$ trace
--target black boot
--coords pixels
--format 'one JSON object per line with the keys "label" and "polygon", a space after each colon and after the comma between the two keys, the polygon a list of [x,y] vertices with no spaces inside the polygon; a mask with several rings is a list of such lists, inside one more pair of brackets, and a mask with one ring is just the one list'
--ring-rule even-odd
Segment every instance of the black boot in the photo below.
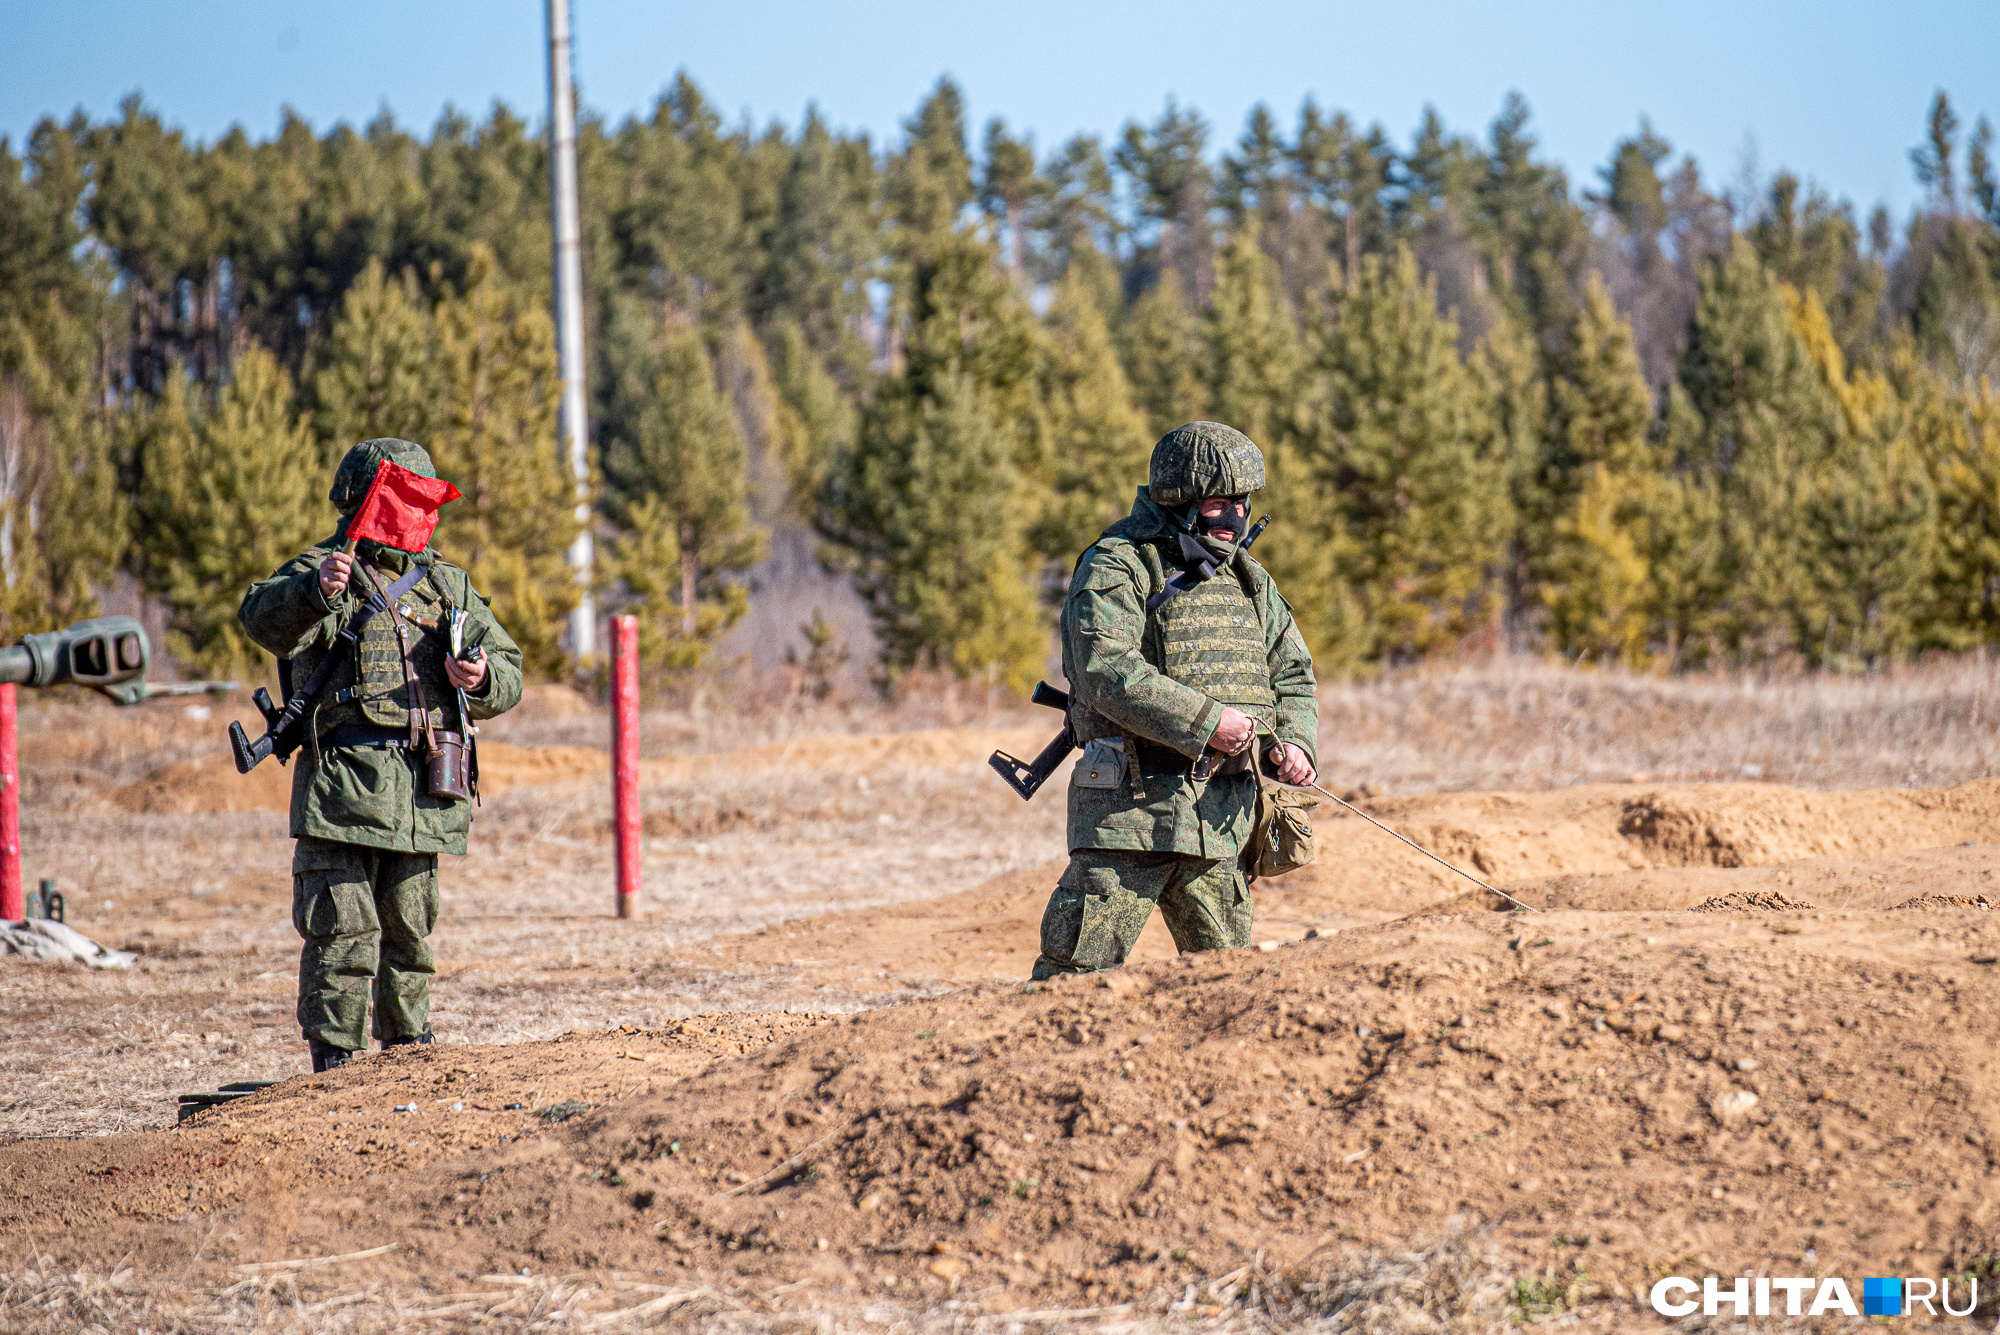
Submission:
{"label": "black boot", "polygon": [[333,1045],[316,1038],[308,1039],[314,1073],[322,1073],[347,1064],[352,1060],[353,1055],[350,1050]]}
{"label": "black boot", "polygon": [[382,1044],[385,1049],[408,1045],[430,1045],[434,1043],[433,1033],[427,1028],[421,1035],[407,1036],[387,1040]]}

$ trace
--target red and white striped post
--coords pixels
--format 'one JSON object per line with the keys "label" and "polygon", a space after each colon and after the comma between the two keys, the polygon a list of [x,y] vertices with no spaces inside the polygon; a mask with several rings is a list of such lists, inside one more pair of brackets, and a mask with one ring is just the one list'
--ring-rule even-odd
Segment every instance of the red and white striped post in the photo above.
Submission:
{"label": "red and white striped post", "polygon": [[638,622],[636,616],[623,615],[612,618],[612,651],[611,704],[613,735],[614,825],[617,889],[617,916],[622,919],[638,917],[642,877],[641,860],[642,826],[639,799],[639,729]]}
{"label": "red and white striped post", "polygon": [[19,769],[17,754],[17,686],[11,683],[0,684],[0,920],[15,922],[26,918],[20,856]]}

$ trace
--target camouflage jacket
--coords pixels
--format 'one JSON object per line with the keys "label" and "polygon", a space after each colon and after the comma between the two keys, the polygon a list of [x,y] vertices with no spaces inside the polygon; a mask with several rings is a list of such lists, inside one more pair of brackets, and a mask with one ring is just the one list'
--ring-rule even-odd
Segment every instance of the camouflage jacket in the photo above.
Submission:
{"label": "camouflage jacket", "polygon": [[[410,753],[400,749],[322,745],[321,735],[331,729],[319,716],[337,690],[354,682],[353,663],[335,669],[308,718],[313,735],[295,752],[291,808],[291,835],[411,852],[465,854],[473,804],[425,795]],[[357,580],[330,601],[319,591],[318,564],[344,540],[336,533],[248,589],[238,617],[250,639],[275,655],[310,663],[332,643],[357,606]],[[427,551],[415,557],[365,541],[357,555],[394,579],[412,559],[432,567],[432,581],[448,601],[468,613],[467,641],[485,648],[489,674],[476,692],[468,692],[468,708],[474,720],[496,717],[518,703],[522,691],[521,653],[462,570]],[[440,675],[423,681],[430,702],[452,700],[445,722],[456,724],[455,692]],[[304,686],[303,670],[293,677],[294,687]]]}
{"label": "camouflage jacket", "polygon": [[[1079,742],[1127,736],[1189,757],[1200,756],[1221,718],[1222,703],[1164,674],[1145,602],[1161,585],[1166,570],[1152,542],[1167,530],[1165,518],[1141,486],[1130,517],[1110,529],[1081,556],[1060,617],[1063,661],[1072,696],[1071,722]],[[1072,775],[1068,808],[1068,841],[1071,848],[1125,849],[1229,859],[1237,855],[1254,819],[1255,778],[1246,772],[1198,782],[1164,755],[1148,758],[1144,746],[1136,759],[1139,780],[1104,789],[1080,786],[1081,764]],[[1318,711],[1311,658],[1290,610],[1268,573],[1249,554],[1239,552],[1218,578],[1239,578],[1258,612],[1276,705],[1273,729],[1279,740],[1302,746],[1317,764]]]}

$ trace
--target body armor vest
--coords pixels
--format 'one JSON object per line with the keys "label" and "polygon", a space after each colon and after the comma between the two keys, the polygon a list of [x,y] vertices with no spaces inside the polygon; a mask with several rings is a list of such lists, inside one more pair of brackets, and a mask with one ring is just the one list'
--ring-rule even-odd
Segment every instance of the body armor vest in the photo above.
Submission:
{"label": "body armor vest", "polygon": [[1277,697],[1272,686],[1263,625],[1257,609],[1232,563],[1210,578],[1165,602],[1152,615],[1147,638],[1157,635],[1158,657],[1154,660],[1166,676],[1253,717],[1267,726],[1275,726]]}
{"label": "body armor vest", "polygon": [[[395,601],[401,618],[386,610],[369,619],[348,662],[336,668],[314,713],[314,734],[321,736],[340,726],[358,724],[407,728],[414,705],[403,667],[403,648],[396,637],[399,620],[411,638],[412,656],[433,727],[463,732],[465,722],[458,717],[456,693],[444,671],[447,648],[443,631],[427,629],[408,619],[413,615],[435,622],[448,615],[451,607],[433,571]],[[326,649],[318,645],[300,654],[294,669],[295,681],[309,675]],[[367,597],[368,586],[358,561],[349,591],[357,597]],[[395,577],[382,573],[385,586]]]}

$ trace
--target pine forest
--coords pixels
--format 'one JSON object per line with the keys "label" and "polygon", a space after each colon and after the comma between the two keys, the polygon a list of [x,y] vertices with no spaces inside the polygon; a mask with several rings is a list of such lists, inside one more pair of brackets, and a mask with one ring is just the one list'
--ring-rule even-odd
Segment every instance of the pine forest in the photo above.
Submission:
{"label": "pine forest", "polygon": [[[598,608],[640,614],[645,657],[666,676],[721,671],[727,634],[800,563],[842,584],[877,682],[928,672],[1022,689],[1047,670],[1056,607],[1078,552],[1129,508],[1154,438],[1186,419],[1225,420],[1265,448],[1273,529],[1260,541],[1327,679],[1486,648],[1672,672],[1777,662],[1846,671],[2000,641],[2000,172],[1988,119],[1966,124],[1944,94],[1910,113],[1918,209],[1867,214],[1786,172],[1730,189],[1644,121],[1584,180],[1540,154],[1528,105],[1511,96],[1480,133],[1456,132],[1431,113],[1404,138],[1308,100],[1290,122],[1260,106],[1230,143],[1195,109],[1170,102],[1117,135],[1040,146],[999,120],[975,127],[949,79],[923,95],[891,144],[825,125],[728,124],[682,74],[643,119],[582,118],[579,144]],[[546,678],[572,673],[562,628],[579,592],[564,558],[579,525],[559,431],[546,152],[540,130],[500,105],[479,122],[449,112],[423,136],[388,119],[193,142],[135,94],[112,120],[44,119],[21,145],[0,139],[0,638],[92,616],[114,592],[152,607],[186,671],[261,679],[269,670],[235,625],[242,589],[332,529],[330,473],[353,442],[387,434],[421,441],[463,493],[437,532]],[[802,656],[834,656],[834,627],[786,627]]]}

